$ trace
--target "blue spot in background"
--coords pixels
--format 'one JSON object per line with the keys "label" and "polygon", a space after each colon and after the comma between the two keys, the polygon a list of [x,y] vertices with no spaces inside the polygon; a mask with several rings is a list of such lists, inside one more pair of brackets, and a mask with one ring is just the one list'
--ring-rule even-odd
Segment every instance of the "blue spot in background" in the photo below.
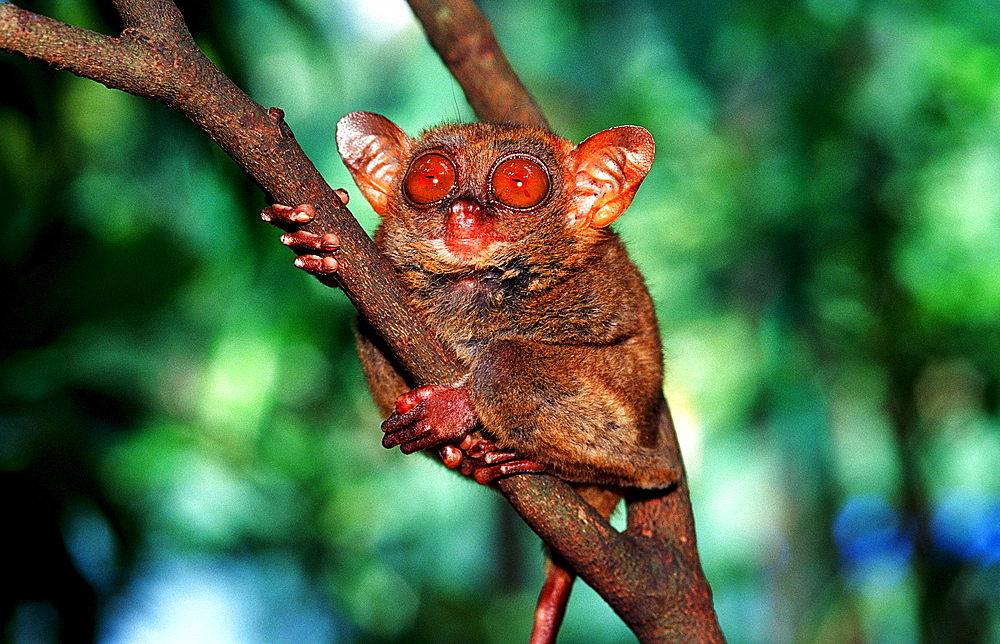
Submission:
{"label": "blue spot in background", "polygon": [[847,499],[833,523],[833,534],[843,570],[848,578],[860,582],[880,581],[886,583],[898,581],[907,570],[914,546],[912,524],[904,519],[900,513],[881,496],[871,495],[857,495]]}
{"label": "blue spot in background", "polygon": [[1000,493],[984,494],[962,491],[955,491],[944,497],[931,518],[931,534],[935,548],[964,562],[977,564],[985,567],[1000,563]]}

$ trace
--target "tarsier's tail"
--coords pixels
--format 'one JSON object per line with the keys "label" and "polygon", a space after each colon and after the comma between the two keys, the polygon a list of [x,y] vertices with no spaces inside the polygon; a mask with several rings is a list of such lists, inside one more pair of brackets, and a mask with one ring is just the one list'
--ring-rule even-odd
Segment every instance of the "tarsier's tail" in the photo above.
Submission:
{"label": "tarsier's tail", "polygon": [[551,553],[546,561],[545,579],[538,600],[535,612],[534,624],[529,644],[555,644],[561,624],[563,620],[575,578],[574,574],[561,565],[554,562]]}
{"label": "tarsier's tail", "polygon": [[[566,610],[576,575],[567,568],[560,558],[547,549],[546,555],[545,578],[536,606],[534,623],[529,644],[555,644]],[[622,496],[619,493],[607,488],[591,485],[580,485],[575,487],[580,496],[596,509],[607,521],[610,517]]]}

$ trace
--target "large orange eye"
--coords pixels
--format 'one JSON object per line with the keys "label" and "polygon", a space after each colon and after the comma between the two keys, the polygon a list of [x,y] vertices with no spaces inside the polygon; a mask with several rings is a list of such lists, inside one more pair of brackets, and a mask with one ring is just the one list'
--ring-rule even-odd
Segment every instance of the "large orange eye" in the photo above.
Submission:
{"label": "large orange eye", "polygon": [[418,158],[411,166],[404,180],[403,186],[407,198],[418,204],[429,204],[439,201],[448,195],[455,183],[456,172],[453,164],[445,156],[435,153],[428,153]]}
{"label": "large orange eye", "polygon": [[549,186],[549,179],[547,174],[538,162],[523,157],[514,157],[504,161],[494,170],[491,182],[493,194],[497,200],[508,206],[515,208],[529,208],[537,205],[543,201],[548,194]]}

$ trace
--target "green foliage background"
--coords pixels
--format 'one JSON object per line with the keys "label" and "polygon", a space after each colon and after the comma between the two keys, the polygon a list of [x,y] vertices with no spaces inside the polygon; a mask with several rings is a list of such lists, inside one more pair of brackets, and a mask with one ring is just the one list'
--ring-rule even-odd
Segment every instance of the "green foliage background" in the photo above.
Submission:
{"label": "green foliage background", "polygon": [[[1000,9],[993,0],[736,0],[643,2],[490,0],[484,7],[510,57],[559,132],[575,140],[615,124],[640,123],[654,133],[659,153],[651,174],[620,226],[657,302],[667,357],[667,393],[676,415],[691,478],[702,556],[730,642],[1000,642]],[[542,564],[537,541],[498,498],[422,459],[385,451],[352,348],[352,309],[344,297],[296,271],[274,230],[256,219],[264,198],[201,133],[165,108],[33,62],[0,53],[0,300],[4,303],[0,384],[0,490],[5,516],[0,534],[0,603],[7,642],[508,642],[525,640]],[[354,212],[370,230],[376,223],[336,156],[332,127],[341,114],[360,109],[383,113],[411,132],[472,114],[404,7],[393,1],[223,0],[181,5],[200,43],[234,80],[261,104],[281,106],[303,146],[334,186],[348,186]],[[633,641],[607,607],[580,583],[562,642]],[[80,26],[115,34],[120,28],[108,4],[47,0],[22,5]]]}

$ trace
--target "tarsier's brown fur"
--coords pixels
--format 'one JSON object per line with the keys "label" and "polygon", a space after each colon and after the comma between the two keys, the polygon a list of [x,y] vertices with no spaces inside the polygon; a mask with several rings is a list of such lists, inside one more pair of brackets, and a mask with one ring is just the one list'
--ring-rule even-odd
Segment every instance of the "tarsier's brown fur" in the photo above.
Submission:
{"label": "tarsier's brown fur", "polygon": [[[478,424],[474,427],[501,449],[542,465],[543,469],[575,484],[580,493],[607,518],[627,488],[668,488],[678,476],[667,464],[657,420],[663,406],[661,350],[654,310],[642,278],[617,235],[605,227],[627,207],[652,161],[652,140],[642,128],[614,128],[593,136],[578,147],[546,131],[522,126],[491,124],[443,125],[412,140],[385,118],[365,112],[347,115],[338,126],[338,147],[359,187],[383,219],[374,240],[394,264],[414,306],[445,343],[452,347],[469,372],[457,386],[463,388]],[[534,208],[505,207],[490,191],[491,175],[499,160],[518,154],[538,161],[548,174],[548,195]],[[376,402],[385,414],[398,416],[397,398],[413,388],[363,323],[359,343],[364,370]],[[455,184],[448,197],[424,206],[408,199],[401,185],[412,162],[429,150],[445,156],[455,167]],[[471,227],[474,251],[456,254],[448,222],[457,199],[478,213]],[[543,637],[537,631],[533,641],[553,641],[558,623]]]}
{"label": "tarsier's brown fur", "polygon": [[[402,171],[394,178],[396,195],[381,208],[382,222],[375,235],[376,244],[394,263],[414,305],[443,340],[452,346],[470,370],[465,383],[484,433],[502,447],[547,465],[551,472],[571,482],[650,488],[667,486],[675,479],[660,449],[656,420],[662,404],[662,358],[653,306],[642,278],[617,235],[603,227],[566,225],[572,177],[566,176],[573,145],[543,130],[511,125],[471,124],[436,127],[397,152],[395,161],[404,172],[410,160],[426,150],[444,150],[456,161],[461,183],[457,189],[486,205],[490,201],[483,193],[494,160],[512,152],[529,152],[547,163],[553,193],[536,212],[493,215],[500,231],[514,240],[467,264],[447,260],[440,245],[444,204],[419,210],[398,194]],[[372,341],[362,339],[361,356],[370,387],[382,411],[390,413],[397,397],[411,388]]]}

